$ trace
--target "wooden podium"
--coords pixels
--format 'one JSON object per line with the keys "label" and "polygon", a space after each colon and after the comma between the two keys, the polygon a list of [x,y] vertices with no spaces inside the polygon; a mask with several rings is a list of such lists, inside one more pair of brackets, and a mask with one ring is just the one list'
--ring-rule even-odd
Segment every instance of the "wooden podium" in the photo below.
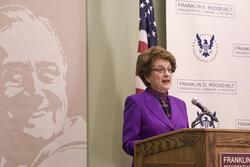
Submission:
{"label": "wooden podium", "polygon": [[160,135],[149,138],[141,141],[136,142],[135,147],[135,152],[134,159],[135,167],[220,167],[221,160],[220,155],[223,153],[230,153],[250,154],[250,131],[246,130],[217,129],[183,129],[181,130],[175,131]]}

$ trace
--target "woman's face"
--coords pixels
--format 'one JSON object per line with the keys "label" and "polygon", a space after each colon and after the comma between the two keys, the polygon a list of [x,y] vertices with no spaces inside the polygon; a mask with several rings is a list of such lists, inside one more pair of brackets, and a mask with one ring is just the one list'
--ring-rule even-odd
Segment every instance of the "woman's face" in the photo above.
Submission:
{"label": "woman's face", "polygon": [[164,59],[156,59],[153,63],[151,68],[150,75],[145,79],[150,83],[150,87],[156,91],[163,93],[166,93],[169,89],[171,87],[172,81],[172,69],[171,65],[169,61]]}

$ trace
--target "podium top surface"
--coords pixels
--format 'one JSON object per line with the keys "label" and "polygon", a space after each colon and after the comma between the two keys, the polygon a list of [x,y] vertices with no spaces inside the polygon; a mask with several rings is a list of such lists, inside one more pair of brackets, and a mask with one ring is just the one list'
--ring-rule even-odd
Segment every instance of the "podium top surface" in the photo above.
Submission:
{"label": "podium top surface", "polygon": [[185,129],[181,129],[165,133],[155,136],[152,136],[152,137],[141,140],[136,141],[135,145],[143,143],[147,141],[150,141],[156,138],[161,138],[161,137],[174,135],[180,133],[196,133],[194,132],[205,133],[213,132],[222,133],[250,133],[250,130],[236,129],[219,129],[211,128],[207,129],[203,128],[183,128]]}

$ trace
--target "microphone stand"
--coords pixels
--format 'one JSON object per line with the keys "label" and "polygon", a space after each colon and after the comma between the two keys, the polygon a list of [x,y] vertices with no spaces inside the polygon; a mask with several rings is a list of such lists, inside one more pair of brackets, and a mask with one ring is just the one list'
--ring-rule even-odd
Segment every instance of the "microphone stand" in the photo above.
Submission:
{"label": "microphone stand", "polygon": [[[210,113],[212,112],[208,112],[206,109],[205,111],[199,112],[197,112],[197,118],[192,122],[191,127],[194,128],[198,125],[199,125],[200,123],[201,127],[208,128],[215,128],[214,123],[215,122],[219,122],[217,117],[216,116],[216,112]],[[208,118],[209,116],[210,120]]]}

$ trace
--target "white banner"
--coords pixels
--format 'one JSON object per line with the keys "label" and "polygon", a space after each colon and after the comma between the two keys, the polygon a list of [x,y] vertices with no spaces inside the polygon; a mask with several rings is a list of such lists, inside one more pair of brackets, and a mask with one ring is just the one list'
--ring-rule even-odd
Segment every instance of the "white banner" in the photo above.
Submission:
{"label": "white banner", "polygon": [[250,83],[248,71],[250,71],[250,10],[249,12],[250,1],[246,0],[237,1],[235,0],[211,0],[207,1],[201,0],[194,1],[186,0],[174,0],[172,1],[166,1],[167,45],[167,49],[175,55],[177,60],[177,70],[174,76],[174,82],[170,94],[177,96],[185,100],[188,107],[190,124],[196,117],[196,113],[199,109],[191,104],[191,99],[197,97],[201,103],[208,107],[212,112],[216,111],[220,123],[219,128],[250,128],[250,114],[249,110],[250,88]]}

